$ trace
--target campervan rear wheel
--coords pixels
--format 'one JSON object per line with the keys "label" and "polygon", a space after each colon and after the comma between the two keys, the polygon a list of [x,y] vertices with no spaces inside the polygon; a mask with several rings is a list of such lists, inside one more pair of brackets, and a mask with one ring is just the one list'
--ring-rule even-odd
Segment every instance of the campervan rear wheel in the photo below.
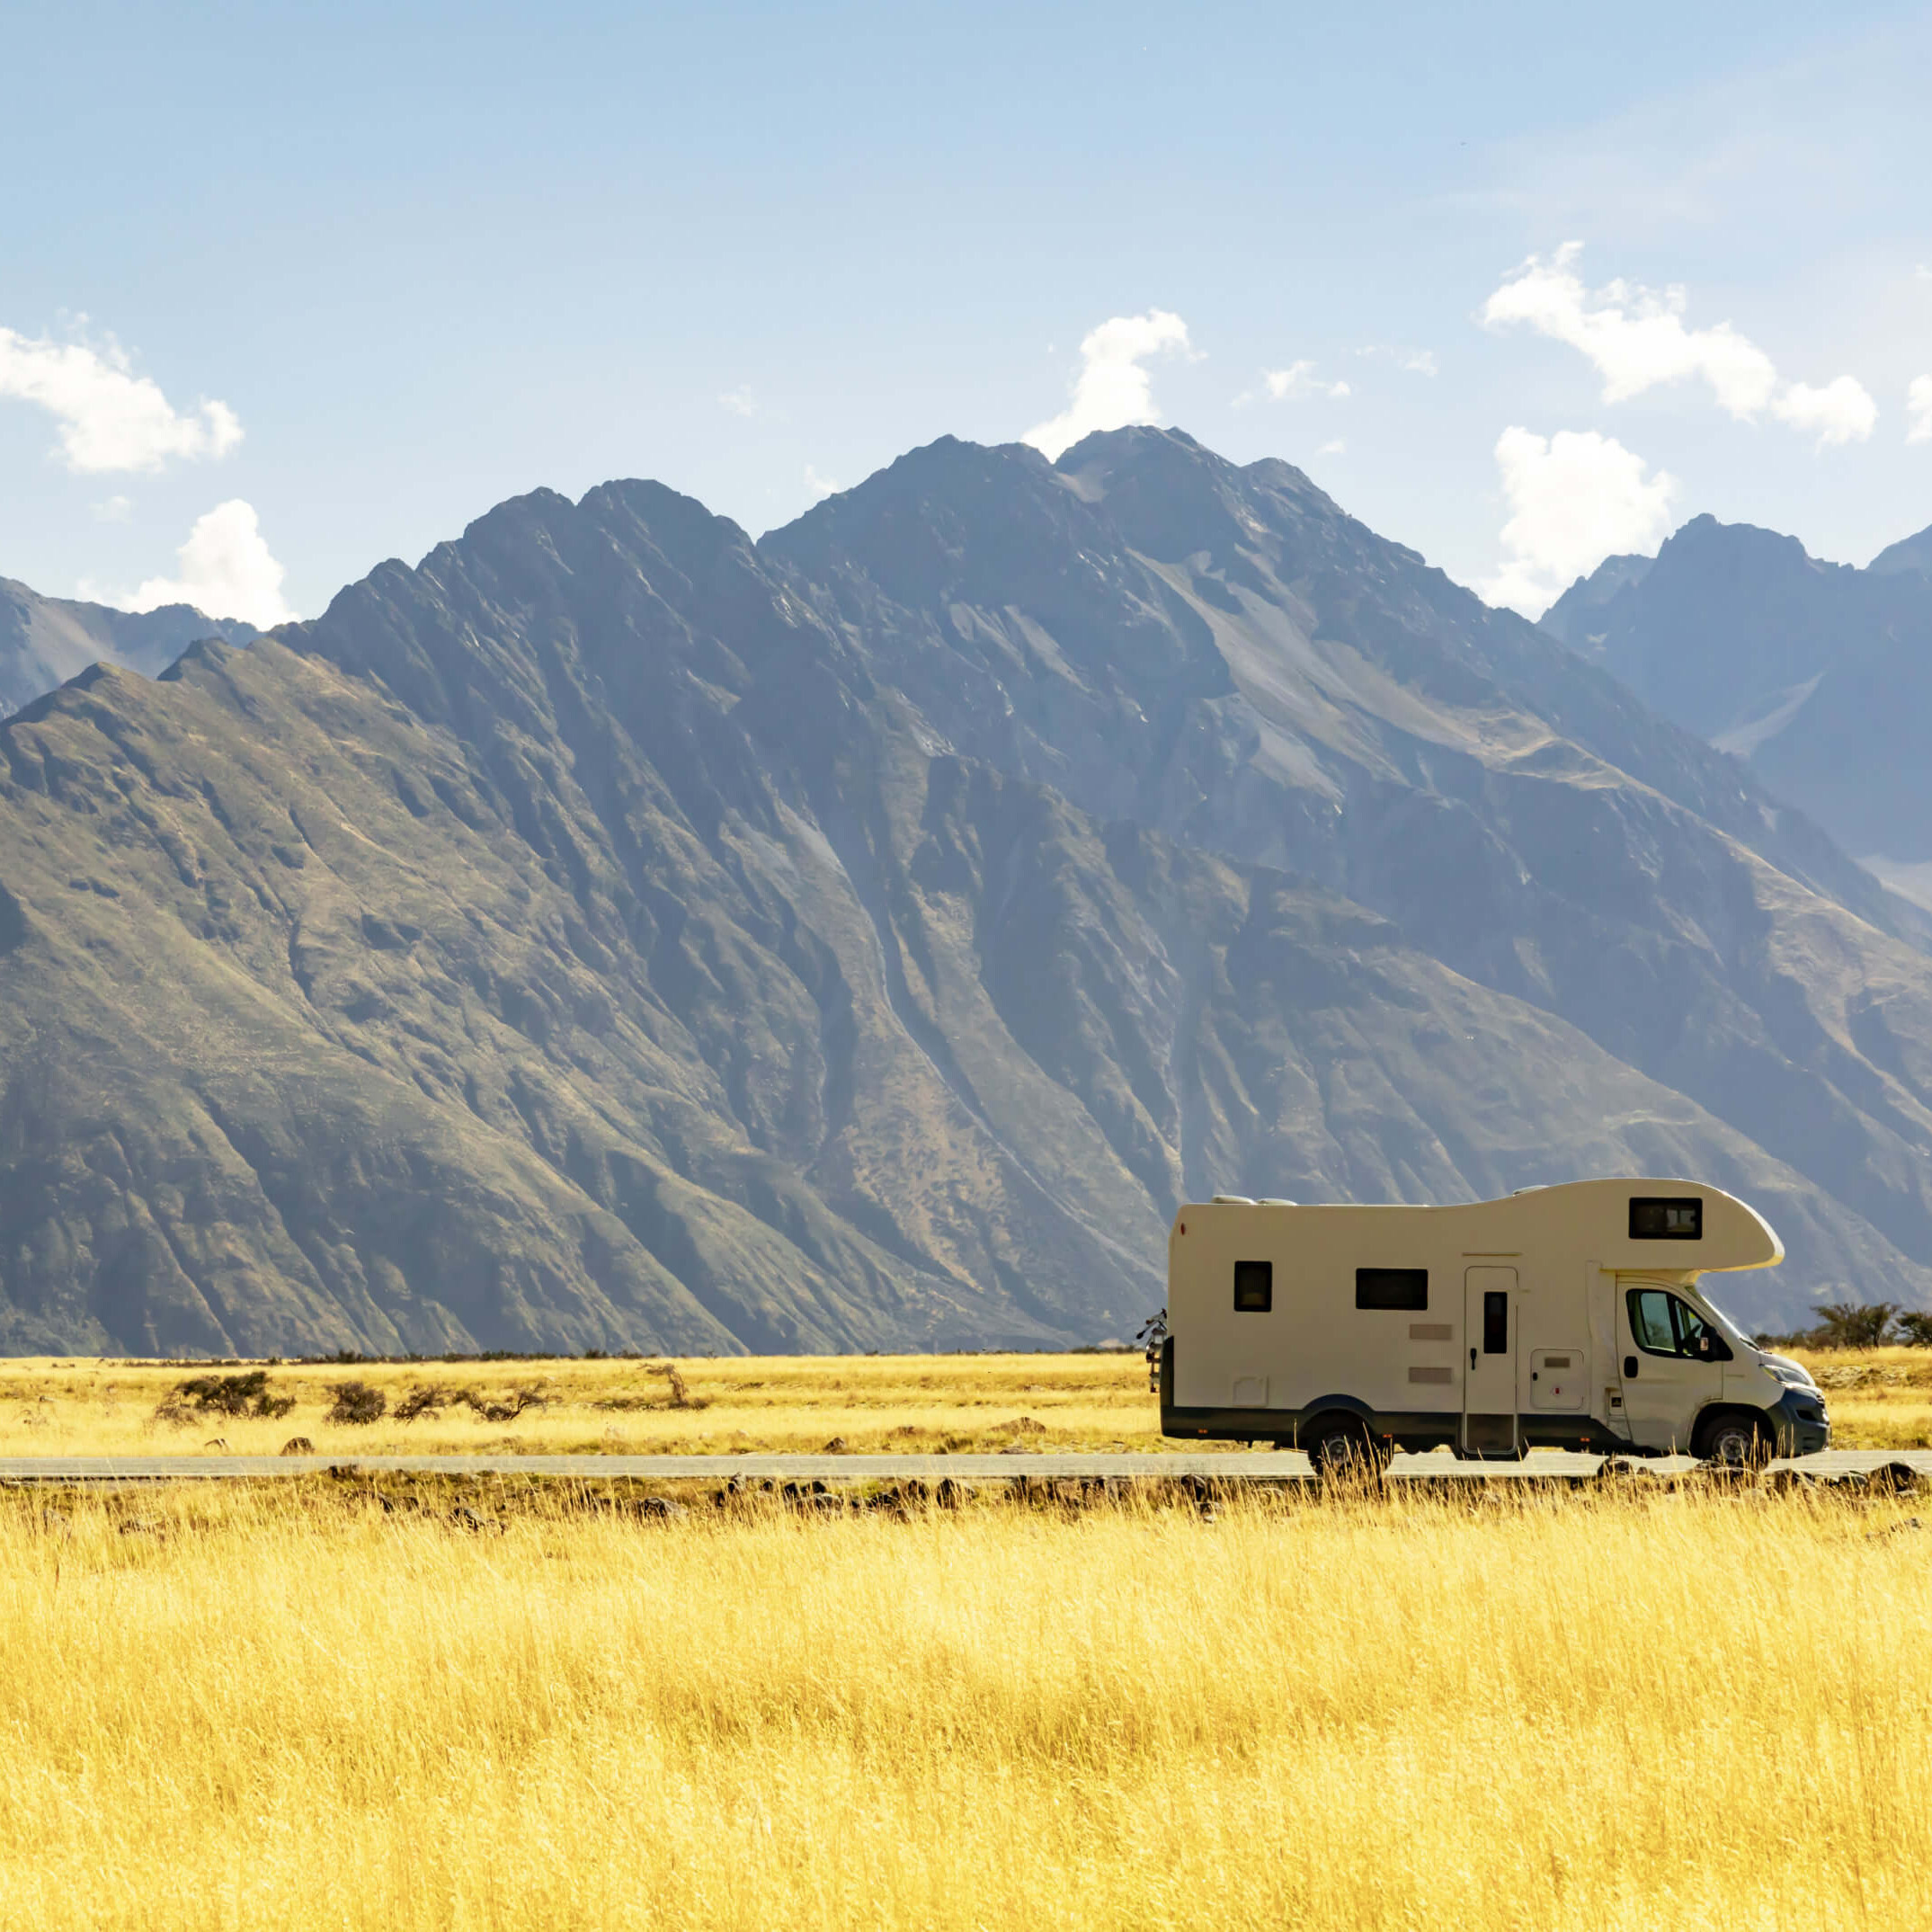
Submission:
{"label": "campervan rear wheel", "polygon": [[1719,1413],[1700,1427],[1693,1451],[1702,1459],[1728,1468],[1754,1467],[1768,1459],[1773,1444],[1763,1422],[1749,1414],[1734,1411]]}
{"label": "campervan rear wheel", "polygon": [[1384,1465],[1365,1426],[1350,1416],[1332,1416],[1320,1419],[1302,1436],[1302,1446],[1318,1476],[1327,1479],[1379,1477]]}

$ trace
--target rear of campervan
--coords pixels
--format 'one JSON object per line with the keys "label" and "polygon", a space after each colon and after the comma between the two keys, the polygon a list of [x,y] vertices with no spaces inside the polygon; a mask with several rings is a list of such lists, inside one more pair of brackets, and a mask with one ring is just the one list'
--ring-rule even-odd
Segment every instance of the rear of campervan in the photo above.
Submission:
{"label": "rear of campervan", "polygon": [[1180,1438],[1258,1440],[1365,1455],[1447,1447],[1464,1456],[1515,1456],[1539,1446],[1629,1452],[1741,1456],[1823,1447],[1830,1438],[1821,1400],[1801,1367],[1753,1347],[1703,1295],[1702,1276],[1777,1264],[1783,1246],[1761,1215],[1722,1189],[1674,1179],[1571,1182],[1456,1206],[1303,1205],[1223,1197],[1178,1211],[1170,1239],[1168,1331],[1161,1373],[1162,1431]]}

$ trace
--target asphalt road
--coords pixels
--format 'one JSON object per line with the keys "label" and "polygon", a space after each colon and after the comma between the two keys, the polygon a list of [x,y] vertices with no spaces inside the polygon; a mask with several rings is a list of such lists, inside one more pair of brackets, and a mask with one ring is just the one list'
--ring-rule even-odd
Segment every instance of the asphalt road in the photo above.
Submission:
{"label": "asphalt road", "polygon": [[[1255,1451],[1213,1453],[868,1455],[699,1455],[352,1456],[245,1456],[213,1455],[129,1457],[0,1457],[0,1483],[124,1482],[162,1480],[253,1480],[295,1477],[352,1466],[361,1471],[462,1476],[490,1474],[597,1479],[850,1481],[952,1478],[975,1482],[1002,1479],[1181,1478],[1309,1480],[1313,1471],[1299,1452]],[[1575,1452],[1536,1452],[1518,1462],[1458,1462],[1445,1455],[1395,1456],[1388,1473],[1392,1479],[1504,1480],[1596,1474],[1605,1458]],[[1770,1465],[1818,1476],[1839,1476],[1899,1462],[1932,1479],[1932,1451],[1836,1450]],[[1678,1474],[1698,1466],[1689,1457],[1674,1457],[1632,1463],[1639,1474]]]}

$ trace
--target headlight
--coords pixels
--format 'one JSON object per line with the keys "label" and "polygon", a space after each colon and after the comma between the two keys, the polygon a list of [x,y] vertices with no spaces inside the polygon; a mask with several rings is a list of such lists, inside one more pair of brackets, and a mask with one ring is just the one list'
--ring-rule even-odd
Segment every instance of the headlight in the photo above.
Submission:
{"label": "headlight", "polygon": [[1759,1366],[1767,1377],[1781,1386],[1796,1390],[1815,1391],[1816,1385],[1808,1373],[1796,1364],[1789,1365],[1763,1361]]}

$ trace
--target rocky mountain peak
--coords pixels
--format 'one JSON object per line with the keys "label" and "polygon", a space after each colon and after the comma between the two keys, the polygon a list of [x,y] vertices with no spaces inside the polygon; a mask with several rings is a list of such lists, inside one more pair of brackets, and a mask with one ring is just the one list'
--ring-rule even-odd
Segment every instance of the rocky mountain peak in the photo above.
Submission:
{"label": "rocky mountain peak", "polygon": [[1932,581],[1911,565],[1918,538],[1893,548],[1885,568],[1859,569],[1812,557],[1794,537],[1703,516],[1694,519],[1664,543],[1654,562],[1614,557],[1568,592],[1544,619],[1543,627],[1622,680],[1649,705],[1755,766],[1773,789],[1803,806],[1884,875],[1927,900],[1928,888],[1896,870],[1932,859],[1932,785],[1912,744],[1931,691]]}

